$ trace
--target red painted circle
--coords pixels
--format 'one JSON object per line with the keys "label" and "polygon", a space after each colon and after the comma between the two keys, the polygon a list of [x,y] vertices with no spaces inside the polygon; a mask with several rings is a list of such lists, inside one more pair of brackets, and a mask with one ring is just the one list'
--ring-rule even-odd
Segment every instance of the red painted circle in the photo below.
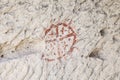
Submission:
{"label": "red painted circle", "polygon": [[53,61],[57,59],[62,59],[60,58],[64,57],[69,54],[73,51],[73,46],[76,42],[76,34],[70,25],[71,24],[61,23],[57,23],[59,24],[54,25],[56,24],[52,24],[49,28],[45,30],[45,37],[44,35],[46,45],[45,46],[45,52],[43,56],[44,59],[48,61]]}

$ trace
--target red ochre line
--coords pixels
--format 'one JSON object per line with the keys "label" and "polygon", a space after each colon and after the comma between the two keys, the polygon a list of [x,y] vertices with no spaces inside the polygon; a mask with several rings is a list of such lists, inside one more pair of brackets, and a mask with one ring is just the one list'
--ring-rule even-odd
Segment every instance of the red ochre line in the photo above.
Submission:
{"label": "red ochre line", "polygon": [[[45,34],[45,35],[53,28],[57,28],[56,30],[56,34],[59,35],[58,33],[58,26],[60,25],[64,25],[62,26],[67,27],[69,26],[65,23],[59,23],[56,25],[52,24],[49,29],[46,29]],[[71,29],[72,31],[73,33],[73,31],[71,27],[68,29]]]}
{"label": "red ochre line", "polygon": [[69,25],[65,23],[59,23],[55,25],[58,25],[56,26],[62,25],[66,27]]}
{"label": "red ochre line", "polygon": [[45,58],[45,60],[47,60],[49,62],[54,61],[56,59],[51,59]]}
{"label": "red ochre line", "polygon": [[64,52],[60,52],[60,45],[58,45],[58,56],[61,57],[63,53]]}
{"label": "red ochre line", "polygon": [[69,33],[71,34],[66,35],[58,40],[60,40],[60,41],[64,39],[65,38],[72,37],[70,36],[75,36],[74,33]]}
{"label": "red ochre line", "polygon": [[62,27],[62,34],[64,34],[64,27]]}
{"label": "red ochre line", "polygon": [[51,30],[49,29],[48,28],[45,32],[45,35]]}
{"label": "red ochre line", "polygon": [[73,32],[71,33],[75,33],[73,29],[69,26],[68,28]]}
{"label": "red ochre line", "polygon": [[58,25],[56,28],[56,36],[57,38],[59,34],[58,29]]}
{"label": "red ochre line", "polygon": [[51,29],[55,27],[55,26],[56,25],[52,24],[49,29],[46,29],[45,34],[46,35]]}
{"label": "red ochre line", "polygon": [[[74,36],[74,41],[75,41],[76,38],[75,33],[70,33],[70,34],[63,36],[65,37],[59,38],[60,41],[64,39],[69,37]],[[53,42],[57,40],[58,39],[55,39],[51,40],[46,40],[46,42]],[[74,42],[74,43],[75,43],[76,42]]]}

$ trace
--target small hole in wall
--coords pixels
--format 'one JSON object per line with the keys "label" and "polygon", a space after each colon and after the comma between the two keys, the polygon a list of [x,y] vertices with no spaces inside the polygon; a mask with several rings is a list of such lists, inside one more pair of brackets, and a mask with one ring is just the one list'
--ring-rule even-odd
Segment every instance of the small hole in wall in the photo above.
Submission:
{"label": "small hole in wall", "polygon": [[27,50],[28,49],[31,47],[27,46]]}
{"label": "small hole in wall", "polygon": [[95,49],[90,53],[89,57],[94,57],[99,58],[99,54],[98,54],[100,49],[97,48]]}
{"label": "small hole in wall", "polygon": [[5,57],[3,56],[5,55],[1,55],[1,58]]}
{"label": "small hole in wall", "polygon": [[25,3],[22,2],[18,2],[19,5],[23,5]]}
{"label": "small hole in wall", "polygon": [[83,57],[83,55],[80,56]]}
{"label": "small hole in wall", "polygon": [[104,59],[101,55],[100,53],[100,49],[98,48],[94,49],[90,54],[89,57],[93,58],[97,58],[101,60],[105,60]]}
{"label": "small hole in wall", "polygon": [[13,53],[16,51],[11,51]]}
{"label": "small hole in wall", "polygon": [[100,30],[101,37],[102,36],[106,35],[105,34],[105,30],[104,29]]}
{"label": "small hole in wall", "polygon": [[113,43],[115,43],[117,41],[115,37],[113,35],[112,41],[113,39]]}

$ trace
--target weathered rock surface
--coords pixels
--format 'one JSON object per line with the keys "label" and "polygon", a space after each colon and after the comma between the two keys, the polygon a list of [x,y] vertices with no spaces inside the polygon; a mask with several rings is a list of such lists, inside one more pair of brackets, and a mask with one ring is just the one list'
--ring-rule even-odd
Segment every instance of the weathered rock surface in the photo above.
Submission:
{"label": "weathered rock surface", "polygon": [[0,57],[1,55],[0,62],[0,80],[120,80],[120,67],[119,69],[120,63],[120,0],[0,0]]}

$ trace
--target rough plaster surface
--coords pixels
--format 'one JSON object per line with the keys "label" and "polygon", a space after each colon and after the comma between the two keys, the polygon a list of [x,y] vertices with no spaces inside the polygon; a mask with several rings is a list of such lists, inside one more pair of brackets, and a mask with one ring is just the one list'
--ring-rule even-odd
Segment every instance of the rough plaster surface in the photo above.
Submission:
{"label": "rough plaster surface", "polygon": [[[1,54],[0,63],[0,80],[120,80],[120,23],[120,0],[0,0],[0,56]],[[64,22],[69,23],[71,21],[71,25],[74,30],[76,34],[77,41],[74,47],[76,47],[71,54],[67,55],[67,57],[63,57],[62,59],[53,61],[47,61],[42,58],[45,53],[47,43],[45,42],[45,38],[43,38],[45,29],[50,27],[51,24],[56,24],[60,22]]]}

